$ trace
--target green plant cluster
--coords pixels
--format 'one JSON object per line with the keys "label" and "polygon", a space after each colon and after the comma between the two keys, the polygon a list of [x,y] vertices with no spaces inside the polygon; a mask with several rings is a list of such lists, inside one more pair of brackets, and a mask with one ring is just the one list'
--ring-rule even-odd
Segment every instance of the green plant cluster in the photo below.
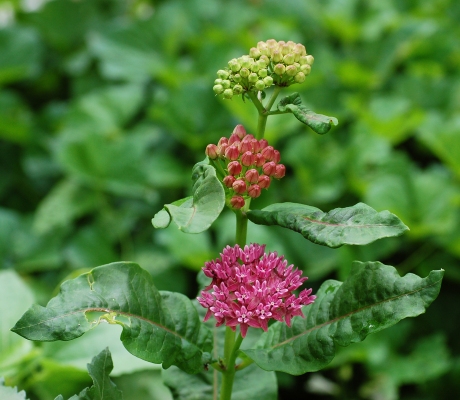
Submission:
{"label": "green plant cluster", "polygon": [[454,398],[459,393],[460,345],[458,338],[458,286],[460,282],[460,141],[459,30],[460,6],[456,0],[413,1],[305,0],[271,1],[176,0],[158,1],[53,0],[36,10],[26,9],[21,1],[0,2],[0,192],[0,373],[6,385],[26,390],[30,399],[46,400],[61,392],[66,399],[92,385],[85,365],[108,345],[115,363],[111,376],[126,398],[168,398],[171,391],[161,384],[158,367],[128,355],[119,342],[115,327],[103,326],[72,342],[33,344],[8,331],[32,303],[46,304],[61,281],[99,265],[122,259],[138,262],[150,271],[157,287],[196,296],[197,286],[191,278],[235,233],[226,231],[227,212],[209,232],[186,236],[173,227],[154,232],[149,219],[163,205],[190,194],[190,167],[203,158],[203,149],[239,122],[254,133],[254,115],[240,98],[219,102],[210,88],[215,73],[225,61],[245,53],[254,43],[272,37],[305,44],[316,60],[310,78],[295,88],[311,108],[339,118],[340,126],[321,138],[296,121],[273,116],[268,123],[266,137],[282,152],[287,175],[262,197],[253,201],[257,206],[294,199],[327,210],[363,201],[379,211],[387,209],[398,215],[411,230],[400,239],[385,239],[365,247],[342,246],[338,251],[306,242],[299,234],[276,227],[276,236],[262,226],[250,225],[251,235],[302,268],[315,288],[328,277],[344,280],[352,260],[379,261],[396,266],[401,275],[411,271],[426,277],[429,270],[443,268],[446,272],[442,291],[425,316],[402,323],[339,352],[328,370],[295,378],[279,373],[280,399],[291,398],[300,390],[311,398],[336,398],[429,399]]}

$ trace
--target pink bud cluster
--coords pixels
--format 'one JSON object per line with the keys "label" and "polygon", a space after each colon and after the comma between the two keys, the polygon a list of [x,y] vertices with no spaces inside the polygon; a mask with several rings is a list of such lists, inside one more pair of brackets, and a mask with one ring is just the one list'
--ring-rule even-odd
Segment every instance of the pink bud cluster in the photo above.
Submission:
{"label": "pink bud cluster", "polygon": [[224,324],[234,330],[240,325],[241,336],[245,337],[249,326],[267,331],[268,327],[268,322],[272,319],[283,322],[290,326],[292,317],[297,316],[304,317],[301,308],[314,302],[316,296],[311,295],[312,289],[303,289],[297,298],[294,293],[308,278],[302,276],[302,272],[292,265],[287,266],[287,262],[283,256],[278,256],[276,252],[265,253],[265,245],[252,244],[243,248],[237,245],[233,247],[228,246],[224,248],[218,259],[206,262],[203,271],[207,277],[212,278],[212,282],[203,290],[197,300],[203,307],[208,309],[204,321],[207,321],[213,314],[217,322],[216,327]]}
{"label": "pink bud cluster", "polygon": [[223,161],[226,174],[223,178],[223,183],[230,193],[230,205],[235,209],[241,209],[245,204],[245,197],[256,198],[260,196],[262,189],[266,189],[270,186],[271,178],[280,179],[285,176],[285,166],[280,163],[280,152],[271,146],[270,147],[266,139],[256,140],[252,134],[247,134],[245,128],[241,125],[237,125],[229,138],[223,137],[219,140],[218,144],[209,144],[206,148],[206,155],[212,160]]}

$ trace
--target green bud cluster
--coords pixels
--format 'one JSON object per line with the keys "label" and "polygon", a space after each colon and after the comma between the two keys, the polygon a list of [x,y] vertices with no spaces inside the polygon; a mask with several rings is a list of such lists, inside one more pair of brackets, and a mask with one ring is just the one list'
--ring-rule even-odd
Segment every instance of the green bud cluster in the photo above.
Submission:
{"label": "green bud cluster", "polygon": [[308,55],[304,46],[290,41],[287,42],[271,39],[264,42],[258,42],[257,46],[250,49],[249,54],[230,60],[227,68],[217,71],[218,78],[214,81],[213,91],[218,95],[223,95],[224,98],[231,99],[233,96],[243,94],[249,91],[257,92],[262,91],[273,85],[282,86],[288,86],[292,84],[304,82],[306,78],[310,73],[314,60],[313,56]]}

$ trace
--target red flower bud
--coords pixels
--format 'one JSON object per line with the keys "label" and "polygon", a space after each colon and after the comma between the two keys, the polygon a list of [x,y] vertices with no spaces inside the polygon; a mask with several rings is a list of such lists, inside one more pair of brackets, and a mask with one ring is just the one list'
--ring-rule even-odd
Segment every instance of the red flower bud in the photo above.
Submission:
{"label": "red flower bud", "polygon": [[280,152],[278,150],[274,150],[274,153],[273,160],[275,163],[279,163],[280,161]]}
{"label": "red flower bud", "polygon": [[238,194],[242,194],[246,192],[247,188],[246,182],[242,179],[238,179],[234,181],[232,185],[233,190]]}
{"label": "red flower bud", "polygon": [[260,141],[259,139],[260,150],[262,150],[268,146],[268,141],[265,139],[261,139]]}
{"label": "red flower bud", "polygon": [[255,153],[255,159],[253,164],[254,164],[258,167],[262,167],[264,165],[265,161],[265,160],[262,154],[261,153],[257,153],[256,155]]}
{"label": "red flower bud", "polygon": [[233,184],[236,179],[232,176],[230,175],[226,175],[228,176],[224,177],[223,182],[226,187],[231,188]]}
{"label": "red flower bud", "polygon": [[241,154],[242,154],[248,151],[252,152],[252,146],[250,141],[246,141],[244,140],[240,142],[239,141],[238,148],[239,150]]}
{"label": "red flower bud", "polygon": [[274,157],[274,148],[271,146],[266,146],[261,152],[266,161],[272,161]]}
{"label": "red flower bud", "polygon": [[260,175],[259,178],[258,183],[259,187],[263,189],[263,188],[268,189],[268,186],[269,188],[271,182],[271,178],[269,176],[265,175]]}
{"label": "red flower bud", "polygon": [[257,183],[259,178],[259,174],[257,170],[255,169],[251,169],[247,171],[245,175],[245,179],[250,183]]}
{"label": "red flower bud", "polygon": [[225,152],[228,146],[228,144],[224,142],[222,144],[218,146],[218,151],[217,149],[219,156],[223,157],[225,156]]}
{"label": "red flower bud", "polygon": [[228,138],[224,137],[221,137],[219,140],[217,145],[220,146],[225,143],[226,144],[228,144]]}
{"label": "red flower bud", "polygon": [[242,155],[241,160],[241,164],[244,166],[248,166],[246,167],[253,165],[255,161],[255,158],[254,153],[253,155],[251,151],[247,151]]}
{"label": "red flower bud", "polygon": [[235,209],[240,209],[244,206],[245,202],[244,198],[240,196],[233,196],[230,201],[231,206]]}
{"label": "red flower bud", "polygon": [[265,175],[271,176],[272,175],[275,173],[277,165],[272,161],[265,163],[262,168]]}
{"label": "red flower bud", "polygon": [[286,169],[284,165],[282,164],[278,164],[277,166],[276,164],[276,169],[274,175],[275,178],[280,179],[284,177],[285,175]]}
{"label": "red flower bud", "polygon": [[261,188],[256,184],[252,185],[248,188],[248,195],[252,198],[256,198],[260,196],[261,192]]}
{"label": "red flower bud", "polygon": [[239,175],[241,173],[242,169],[242,165],[237,161],[233,161],[228,164],[227,169],[230,175],[235,176]]}
{"label": "red flower bud", "polygon": [[228,146],[225,151],[225,157],[230,160],[233,161],[237,160],[238,159],[240,154],[238,148],[236,144],[234,144]]}
{"label": "red flower bud", "polygon": [[258,140],[254,139],[252,139],[251,142],[252,151],[255,153],[258,153],[260,150],[260,144]]}
{"label": "red flower bud", "polygon": [[213,160],[218,158],[218,149],[216,145],[214,144],[209,144],[208,146],[207,144],[206,150],[205,152],[208,157]]}
{"label": "red flower bud", "polygon": [[239,143],[240,141],[240,139],[236,134],[232,133],[228,141],[229,146],[230,145],[235,143]]}

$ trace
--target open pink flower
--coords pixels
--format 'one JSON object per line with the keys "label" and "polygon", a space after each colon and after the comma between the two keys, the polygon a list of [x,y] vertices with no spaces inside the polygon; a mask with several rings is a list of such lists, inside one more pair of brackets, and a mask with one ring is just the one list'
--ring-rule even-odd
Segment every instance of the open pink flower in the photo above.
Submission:
{"label": "open pink flower", "polygon": [[303,316],[302,307],[314,302],[316,296],[311,295],[312,289],[305,289],[301,291],[298,297],[292,292],[300,287],[308,278],[302,276],[302,272],[292,265],[288,266],[284,256],[280,256],[275,252],[265,253],[265,245],[251,244],[242,248],[236,244],[234,247],[226,246],[218,259],[206,262],[203,271],[212,281],[202,292],[198,300],[203,307],[208,309],[204,321],[208,320],[213,314],[216,319],[216,326],[224,324],[235,330],[239,325],[242,336],[246,336],[248,327],[261,328],[267,332],[269,320],[284,321],[290,327],[293,316]]}

